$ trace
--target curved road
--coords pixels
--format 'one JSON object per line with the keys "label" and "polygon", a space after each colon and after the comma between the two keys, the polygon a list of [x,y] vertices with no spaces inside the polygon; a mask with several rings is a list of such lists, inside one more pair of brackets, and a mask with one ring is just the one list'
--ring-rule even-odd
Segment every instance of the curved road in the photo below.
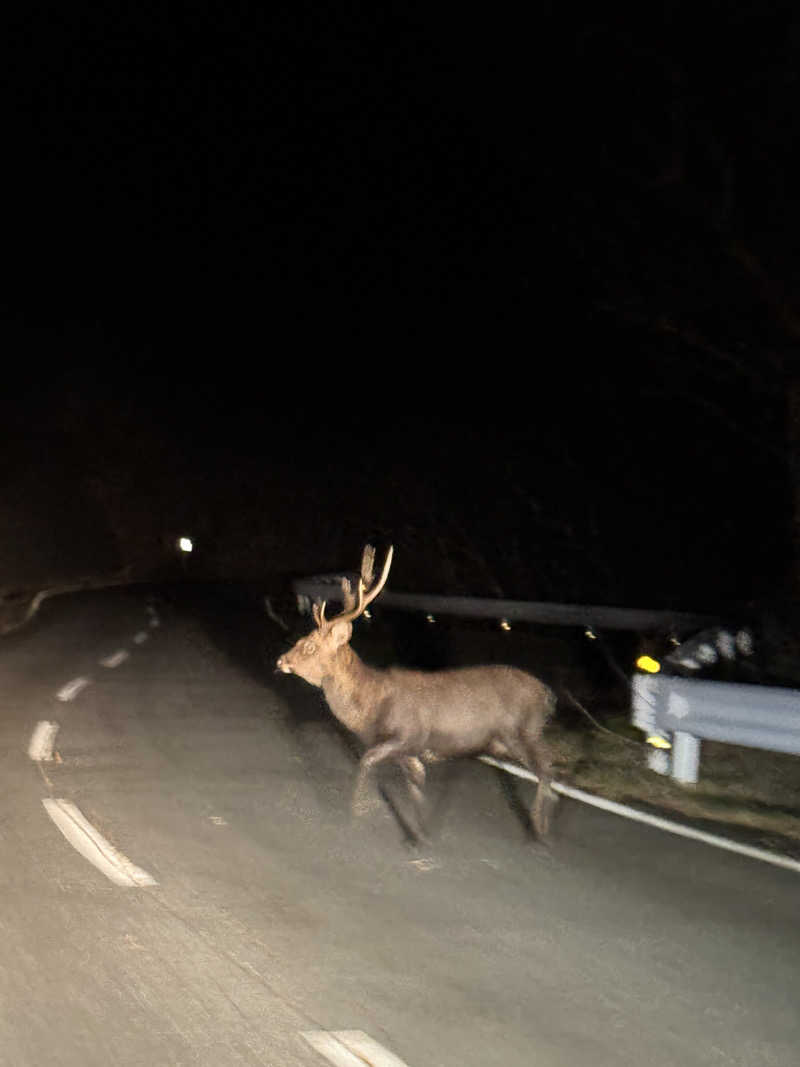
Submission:
{"label": "curved road", "polygon": [[[794,1067],[800,1047],[800,876],[565,802],[551,851],[525,843],[498,771],[476,762],[433,767],[429,776],[434,845],[429,855],[410,852],[386,803],[354,825],[347,813],[354,757],[315,693],[297,679],[272,675],[268,658],[280,645],[272,623],[193,593],[193,601],[149,608],[142,592],[118,591],[47,601],[34,625],[0,644],[0,764],[5,786],[0,831],[0,1063],[22,1067],[313,1065],[328,1063],[301,1034],[312,1031],[363,1031],[410,1067],[695,1067]],[[49,816],[43,800],[71,801],[112,847],[158,884],[126,887],[115,884],[72,847]],[[57,723],[52,759],[38,762],[27,751],[39,721]],[[351,1055],[351,1063],[399,1061]]]}

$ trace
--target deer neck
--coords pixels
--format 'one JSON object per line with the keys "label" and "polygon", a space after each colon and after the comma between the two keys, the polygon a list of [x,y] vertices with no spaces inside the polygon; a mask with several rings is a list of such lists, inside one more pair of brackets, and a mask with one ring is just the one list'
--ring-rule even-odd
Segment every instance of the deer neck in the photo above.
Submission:
{"label": "deer neck", "polygon": [[322,688],[327,702],[332,712],[343,725],[356,734],[360,734],[369,728],[377,702],[375,693],[377,672],[365,664],[349,645],[344,645],[337,654],[333,662],[331,673],[322,679]]}

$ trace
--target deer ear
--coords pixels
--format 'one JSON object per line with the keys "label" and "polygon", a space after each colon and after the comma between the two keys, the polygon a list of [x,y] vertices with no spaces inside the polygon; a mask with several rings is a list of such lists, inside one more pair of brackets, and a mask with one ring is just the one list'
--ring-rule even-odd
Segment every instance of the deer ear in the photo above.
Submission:
{"label": "deer ear", "polygon": [[334,621],[331,626],[329,639],[333,647],[337,648],[346,643],[350,640],[352,633],[352,626],[350,622],[344,621]]}

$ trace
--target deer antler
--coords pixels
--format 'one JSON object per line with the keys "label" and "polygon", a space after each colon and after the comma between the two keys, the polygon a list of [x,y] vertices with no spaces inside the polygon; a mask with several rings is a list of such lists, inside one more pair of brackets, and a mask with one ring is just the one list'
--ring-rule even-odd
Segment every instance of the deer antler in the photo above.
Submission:
{"label": "deer antler", "polygon": [[[344,577],[341,579],[342,599],[343,606],[346,612],[351,610],[355,607],[356,603],[350,580]],[[313,603],[312,612],[314,620],[318,628],[322,629],[327,623],[325,616],[326,601],[322,601]],[[361,579],[359,579],[359,588],[361,585]]]}
{"label": "deer antler", "polygon": [[[315,621],[320,629],[324,626],[339,621],[349,622],[360,616],[368,605],[380,594],[387,580],[393,556],[393,546],[389,547],[380,578],[375,583],[371,582],[374,565],[375,550],[373,546],[367,545],[362,556],[362,569],[358,584],[357,603],[352,607],[352,590],[349,582],[345,579],[342,584],[346,610],[329,621],[325,620],[325,601],[321,602],[314,614]],[[370,577],[370,587],[367,593],[365,586],[365,574]]]}
{"label": "deer antler", "polygon": [[364,549],[362,554],[361,569],[361,575],[365,588],[369,588],[373,585],[374,575],[375,549],[374,546],[367,544]]}

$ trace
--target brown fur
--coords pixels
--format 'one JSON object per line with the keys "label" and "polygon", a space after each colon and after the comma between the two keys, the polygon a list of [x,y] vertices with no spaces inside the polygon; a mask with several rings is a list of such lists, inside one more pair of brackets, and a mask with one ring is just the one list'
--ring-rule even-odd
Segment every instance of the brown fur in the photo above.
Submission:
{"label": "brown fur", "polygon": [[361,740],[366,750],[361,760],[354,798],[354,807],[363,805],[364,788],[370,769],[387,760],[399,764],[407,779],[421,830],[421,809],[425,776],[424,762],[436,759],[487,754],[500,758],[510,758],[536,772],[540,781],[530,820],[538,836],[545,836],[552,802],[550,760],[541,739],[543,727],[555,708],[555,695],[544,683],[526,672],[507,666],[483,666],[428,672],[393,667],[383,670],[367,666],[349,646],[352,629],[349,619],[339,618],[326,623],[321,615],[316,629],[277,660],[277,667],[284,672],[296,674],[322,690],[333,715]]}

